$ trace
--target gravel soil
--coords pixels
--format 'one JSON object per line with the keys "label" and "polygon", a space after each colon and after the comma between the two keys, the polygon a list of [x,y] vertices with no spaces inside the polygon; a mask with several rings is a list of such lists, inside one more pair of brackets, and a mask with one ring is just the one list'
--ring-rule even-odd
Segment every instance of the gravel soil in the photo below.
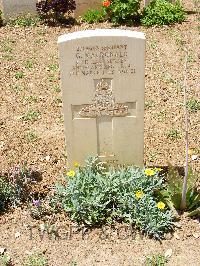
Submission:
{"label": "gravel soil", "polygon": [[[0,232],[1,236],[0,241],[0,247],[7,247],[7,253],[11,255],[15,266],[19,266],[23,265],[23,261],[31,254],[43,253],[48,260],[50,266],[68,266],[76,265],[85,266],[89,265],[94,266],[115,266],[134,266],[145,265],[146,257],[153,254],[163,254],[170,250],[172,254],[168,261],[167,265],[174,266],[181,266],[183,265],[200,266],[200,256],[199,252],[200,244],[200,221],[183,218],[173,234],[168,234],[162,242],[156,241],[140,235],[138,231],[132,231],[132,235],[128,228],[120,224],[114,228],[95,229],[90,232],[84,232],[84,230],[77,231],[76,226],[70,223],[66,217],[62,216],[51,217],[51,220],[44,222],[31,219],[28,210],[24,209],[17,209],[14,213],[3,216],[0,222]],[[51,229],[42,233],[41,229],[45,223],[47,225],[55,224],[58,229],[58,236],[56,237],[51,233]]]}
{"label": "gravel soil", "polygon": [[[0,104],[1,108],[0,119],[0,171],[7,171],[11,166],[25,161],[33,168],[38,170],[42,175],[42,181],[33,188],[40,192],[48,192],[52,185],[61,178],[64,168],[67,164],[65,145],[61,93],[59,87],[59,73],[57,39],[62,34],[80,30],[100,28],[112,28],[112,24],[104,23],[93,25],[83,24],[70,27],[52,27],[45,25],[39,25],[35,27],[19,27],[5,26],[0,28],[0,59],[1,66],[0,79]],[[169,162],[173,165],[183,167],[185,160],[185,131],[183,101],[184,64],[187,50],[188,54],[187,77],[187,99],[200,99],[200,30],[198,14],[192,1],[182,1],[190,12],[185,22],[173,26],[155,27],[150,28],[122,26],[118,28],[145,32],[147,38],[146,53],[145,96],[145,152],[144,156],[145,164],[149,166],[166,166]],[[38,234],[38,226],[43,222],[32,220],[28,211],[25,207],[0,216],[0,247],[6,247],[13,260],[15,265],[22,265],[22,260],[34,251],[42,251],[49,260],[49,265],[55,266],[68,265],[82,265],[144,265],[145,257],[150,254],[160,252],[162,253],[171,248],[173,252],[167,265],[187,265],[196,266],[200,265],[200,225],[198,220],[182,218],[182,227],[177,229],[177,233],[161,243],[147,238],[123,239],[116,237],[115,233],[107,240],[100,238],[98,229],[94,230],[89,234],[87,239],[82,239],[81,233],[74,233],[71,240],[56,240],[45,237],[41,240]],[[190,164],[196,172],[200,174],[200,111],[196,111],[191,107],[189,114],[189,132]],[[27,225],[37,225],[31,241]],[[69,223],[65,218],[56,216],[55,220],[58,224]],[[16,238],[15,232],[20,232],[20,236]]]}

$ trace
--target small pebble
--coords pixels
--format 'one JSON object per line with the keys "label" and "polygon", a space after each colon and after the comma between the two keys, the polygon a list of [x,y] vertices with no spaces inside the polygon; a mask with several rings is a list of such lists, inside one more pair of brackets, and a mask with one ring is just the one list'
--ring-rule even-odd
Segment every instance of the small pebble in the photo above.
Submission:
{"label": "small pebble", "polygon": [[182,227],[182,224],[179,222],[175,222],[174,225],[175,227],[180,228]]}
{"label": "small pebble", "polygon": [[200,233],[194,233],[193,236],[194,238],[198,239],[200,237]]}
{"label": "small pebble", "polygon": [[172,255],[173,252],[172,249],[167,249],[164,255],[166,259],[169,259]]}
{"label": "small pebble", "polygon": [[16,232],[15,234],[15,238],[19,238],[21,234],[19,233],[21,232]]}
{"label": "small pebble", "polygon": [[191,158],[193,160],[197,160],[198,159],[198,155],[192,155]]}
{"label": "small pebble", "polygon": [[45,231],[45,224],[40,224],[40,229],[42,232]]}
{"label": "small pebble", "polygon": [[180,240],[180,238],[178,234],[176,233],[174,233],[174,237],[178,240]]}
{"label": "small pebble", "polygon": [[0,248],[0,254],[3,255],[6,250],[6,248]]}
{"label": "small pebble", "polygon": [[50,161],[51,157],[49,155],[45,157],[46,161]]}

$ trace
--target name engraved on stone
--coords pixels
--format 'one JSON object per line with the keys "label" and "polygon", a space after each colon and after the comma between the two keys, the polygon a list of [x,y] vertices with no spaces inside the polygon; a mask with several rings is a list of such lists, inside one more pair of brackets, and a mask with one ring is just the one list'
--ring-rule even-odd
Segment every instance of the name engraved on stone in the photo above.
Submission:
{"label": "name engraved on stone", "polygon": [[128,58],[128,54],[127,45],[112,45],[110,46],[81,46],[77,47],[76,52],[76,62],[71,71],[70,72],[70,76],[78,76],[83,75],[83,76],[111,74],[117,74],[115,73],[124,74],[135,74],[135,67],[130,64]]}

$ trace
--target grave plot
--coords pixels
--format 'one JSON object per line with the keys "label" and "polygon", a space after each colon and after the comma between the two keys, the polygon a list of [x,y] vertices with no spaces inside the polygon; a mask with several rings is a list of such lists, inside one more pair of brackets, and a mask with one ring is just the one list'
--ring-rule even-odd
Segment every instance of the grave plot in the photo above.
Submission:
{"label": "grave plot", "polygon": [[[200,129],[199,116],[199,24],[198,15],[192,1],[185,0],[190,14],[183,23],[165,27],[119,26],[119,30],[144,32],[146,37],[145,60],[145,92],[143,84],[135,87],[138,70],[144,71],[143,64],[137,65],[142,58],[134,54],[135,36],[110,36],[105,46],[103,39],[107,36],[94,36],[95,41],[79,45],[84,36],[80,35],[76,45],[72,45],[77,37],[66,41],[69,52],[59,66],[57,38],[61,35],[91,29],[94,35],[94,29],[105,28],[114,28],[109,22],[91,25],[85,23],[68,27],[55,27],[39,24],[35,27],[6,25],[0,28],[0,57],[1,63],[0,88],[0,171],[4,179],[10,170],[10,183],[20,179],[22,188],[14,191],[22,194],[24,200],[18,207],[14,206],[21,198],[9,194],[7,189],[3,193],[6,211],[0,214],[0,265],[3,254],[11,257],[13,266],[23,266],[29,257],[36,258],[44,265],[54,266],[69,265],[112,265],[143,265],[156,260],[165,265],[188,265],[195,266],[199,264],[199,243],[200,235],[199,218],[184,217],[189,214],[185,211],[171,233],[164,235],[165,240],[161,242],[155,241],[121,220],[118,215],[123,214],[124,220],[128,211],[138,223],[142,211],[151,214],[152,196],[154,210],[162,216],[169,210],[167,203],[155,196],[155,182],[150,190],[144,183],[134,188],[132,181],[132,172],[114,175],[103,172],[101,176],[97,170],[93,175],[87,167],[84,175],[77,155],[68,159],[77,160],[74,169],[69,168],[66,153],[71,149],[65,147],[65,140],[77,140],[85,153],[93,140],[95,148],[93,153],[103,156],[102,161],[118,156],[118,160],[127,159],[121,155],[121,144],[134,143],[132,137],[143,128],[143,120],[137,128],[137,119],[141,105],[144,115],[144,146],[144,158],[145,168],[140,168],[141,177],[145,175],[148,184],[164,173],[168,162],[182,170],[185,162],[185,138],[183,100],[184,63],[186,58],[185,48],[188,50],[187,65],[187,108],[189,115],[189,164],[198,175],[200,170],[199,157],[200,138],[198,133]],[[65,186],[65,191],[60,190],[60,200],[52,213],[48,204],[55,191],[56,183]],[[82,227],[78,228],[72,217],[73,213],[85,223],[97,222],[98,228]],[[96,68],[93,61],[96,53],[99,57],[100,52],[106,57],[110,67],[103,71],[104,59]],[[152,216],[142,215],[144,220],[151,219],[150,223],[146,224],[145,229],[149,229],[148,225],[154,226]],[[114,54],[123,59],[128,69],[115,61]],[[72,134],[68,136],[64,126],[65,122],[71,124]],[[27,174],[24,167],[19,168],[18,164],[27,162],[27,167],[32,170]],[[93,126],[92,140],[85,123]],[[61,73],[63,96],[69,95],[67,99],[63,98],[60,88],[60,69]],[[114,137],[125,136],[130,140],[122,138],[117,142],[113,142]],[[141,93],[138,98],[132,94],[140,87]],[[142,154],[142,148],[139,148],[139,153],[135,153],[131,160]],[[61,200],[65,208],[59,214]],[[67,105],[70,116],[63,112]],[[76,151],[76,143],[71,146],[72,152]],[[33,177],[33,170],[37,170],[39,174]],[[85,50],[84,47],[93,47],[92,51]],[[165,189],[169,183],[165,182],[161,189]],[[0,193],[0,207],[2,207],[2,194]],[[124,128],[119,129],[118,124],[124,124]],[[141,42],[143,49],[145,41],[143,37]],[[135,125],[133,130],[127,122]],[[117,205],[120,212],[114,212]],[[143,83],[144,72],[140,77]],[[182,188],[182,175],[179,180]],[[73,88],[72,94],[66,94]],[[62,64],[68,71],[63,71]],[[82,129],[83,133],[75,130]],[[71,207],[71,216],[68,214]],[[164,262],[167,256],[168,262]],[[3,187],[7,188],[6,182]]]}

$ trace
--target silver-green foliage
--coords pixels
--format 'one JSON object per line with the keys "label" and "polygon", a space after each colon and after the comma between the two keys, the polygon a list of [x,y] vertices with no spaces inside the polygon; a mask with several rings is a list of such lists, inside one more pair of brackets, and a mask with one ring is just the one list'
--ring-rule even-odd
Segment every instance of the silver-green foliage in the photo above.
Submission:
{"label": "silver-green foliage", "polygon": [[5,254],[1,255],[0,256],[0,262],[1,264],[0,265],[3,266],[11,266],[12,265],[11,258],[9,255]]}
{"label": "silver-green foliage", "polygon": [[30,256],[29,257],[23,265],[24,266],[47,266],[48,264],[47,260],[46,259],[43,255],[44,254],[40,254],[40,253],[38,254],[34,254]]}
{"label": "silver-green foliage", "polygon": [[[157,201],[154,195],[155,191],[160,190],[163,185],[163,178],[161,178],[156,171],[154,176],[147,176],[143,169],[133,166],[116,170],[109,168],[99,161],[97,157],[87,159],[85,166],[78,168],[74,177],[67,178],[67,187],[60,184],[56,185],[57,191],[54,200],[59,203],[66,212],[70,214],[72,220],[74,220],[80,224],[82,223],[89,226],[98,225],[106,222],[123,221],[136,224],[135,225],[140,229],[147,234],[152,236],[158,239],[162,238],[163,234],[172,228],[172,219],[171,212],[167,210],[161,210],[157,208]],[[144,194],[139,200],[136,196],[136,191],[140,191]]]}
{"label": "silver-green foliage", "polygon": [[146,260],[146,266],[165,266],[167,262],[167,260],[163,254],[154,254],[152,255],[147,257]]}
{"label": "silver-green foliage", "polygon": [[200,110],[200,101],[199,100],[195,98],[191,98],[191,99],[187,101],[187,109],[191,112],[196,112]]}

